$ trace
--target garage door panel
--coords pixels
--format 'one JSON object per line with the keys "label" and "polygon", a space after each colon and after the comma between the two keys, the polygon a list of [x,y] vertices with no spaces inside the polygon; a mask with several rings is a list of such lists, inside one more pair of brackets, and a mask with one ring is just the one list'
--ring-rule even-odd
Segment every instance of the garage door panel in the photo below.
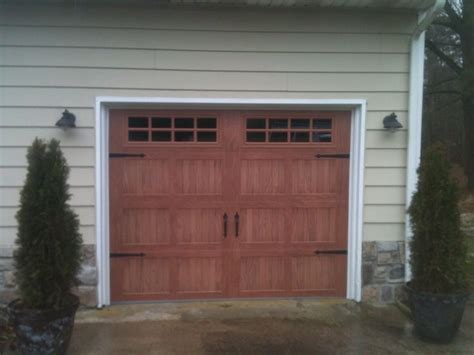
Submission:
{"label": "garage door panel", "polygon": [[194,208],[192,209],[180,209],[176,210],[176,224],[174,228],[176,243],[183,245],[212,244],[221,244],[223,241],[223,225],[222,221],[223,213],[222,209],[202,208]]}
{"label": "garage door panel", "polygon": [[189,146],[183,145],[166,147],[166,150],[161,149],[158,153],[156,146],[150,153],[150,157],[154,154],[158,157],[163,158],[179,160],[207,160],[218,161],[224,159],[223,144],[215,144],[211,146],[201,146],[200,144],[197,150],[195,145]]}
{"label": "garage door panel", "polygon": [[303,159],[294,160],[291,164],[292,177],[291,182],[291,192],[294,194],[310,194],[333,193],[337,192],[337,181],[334,175],[337,163],[333,158],[332,160],[326,159],[317,160],[313,157],[311,160]]}
{"label": "garage door panel", "polygon": [[285,162],[284,160],[252,160],[242,160],[240,168],[241,184],[241,194],[280,194],[284,193],[286,189],[287,173]]}
{"label": "garage door panel", "polygon": [[122,223],[121,235],[122,233],[121,244],[123,246],[151,245],[162,244],[169,244],[170,240],[170,212],[166,209],[140,209],[128,208],[123,210],[121,223]]}
{"label": "garage door panel", "polygon": [[[344,201],[347,207],[347,204],[349,196],[349,185],[350,167],[348,163],[344,163],[343,161],[338,161],[338,164],[339,174],[337,183],[339,187],[339,199],[340,201]],[[346,211],[348,209],[346,206]]]}
{"label": "garage door panel", "polygon": [[240,281],[239,288],[241,293],[250,292],[274,292],[276,291],[285,292],[285,266],[284,257],[280,256],[260,256],[256,257],[240,257]]}
{"label": "garage door panel", "polygon": [[196,160],[185,159],[176,161],[175,186],[176,193],[181,194],[222,194],[222,175],[223,171],[222,166],[222,160],[208,159],[200,159]]}
{"label": "garage door panel", "polygon": [[119,171],[123,175],[121,180],[123,185],[122,192],[126,194],[134,194],[143,195],[151,193],[154,194],[170,194],[170,175],[169,162],[166,160],[154,160],[146,159],[144,160],[128,159],[122,161],[122,165]]}
{"label": "garage door panel", "polygon": [[185,208],[224,208],[225,204],[223,200],[217,200],[215,195],[208,194],[204,195],[154,195],[150,194],[148,195],[124,195],[120,196],[120,201],[123,206],[127,206],[129,208],[159,208],[166,209],[171,207],[169,206],[179,206]]}
{"label": "garage door panel", "polygon": [[291,242],[294,243],[322,242],[336,242],[335,226],[336,226],[337,207],[330,207],[328,208],[296,208],[291,211]]}
{"label": "garage door panel", "polygon": [[116,275],[112,274],[112,287],[113,297],[116,298],[121,296],[125,297],[129,296],[146,295],[163,296],[170,295],[171,291],[170,272],[170,258],[159,258],[137,257],[135,258],[121,258],[112,260],[112,270],[120,271],[120,275]]}
{"label": "garage door panel", "polygon": [[191,257],[189,258],[178,258],[177,263],[177,294],[183,294],[190,293],[194,294],[198,293],[205,294],[211,293],[214,294],[222,294],[224,290],[223,269],[224,265],[223,258],[205,257]]}
{"label": "garage door panel", "polygon": [[291,274],[292,276],[291,283],[293,291],[321,291],[323,290],[335,292],[337,287],[337,277],[336,270],[337,256],[301,256],[297,257],[292,257],[291,264]]}
{"label": "garage door panel", "polygon": [[296,208],[300,207],[305,208],[331,208],[339,205],[336,194],[324,194],[315,196],[283,194],[281,195],[270,195],[260,194],[255,196],[241,195],[237,203],[236,203],[240,208],[244,208],[250,205],[254,208]]}
{"label": "garage door panel", "polygon": [[265,208],[252,208],[241,210],[241,228],[240,243],[283,243],[285,238],[285,233],[287,233],[285,213],[285,209]]}

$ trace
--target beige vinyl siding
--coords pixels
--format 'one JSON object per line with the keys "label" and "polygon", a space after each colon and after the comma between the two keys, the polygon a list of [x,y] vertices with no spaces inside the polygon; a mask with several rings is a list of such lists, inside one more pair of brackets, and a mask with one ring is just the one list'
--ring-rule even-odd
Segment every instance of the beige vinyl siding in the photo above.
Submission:
{"label": "beige vinyl siding", "polygon": [[404,235],[405,231],[405,225],[402,223],[392,223],[382,222],[380,223],[365,223],[363,228],[364,240],[367,241],[388,241],[401,240],[399,237]]}
{"label": "beige vinyl siding", "polygon": [[386,205],[366,205],[364,212],[364,222],[373,223],[403,223],[404,217],[405,205]]}
{"label": "beige vinyl siding", "polygon": [[396,149],[383,149],[371,148],[366,150],[365,163],[366,167],[377,168],[384,167],[397,168],[406,167],[406,159],[407,153],[405,148]]}
{"label": "beige vinyl siding", "polygon": [[358,52],[407,53],[409,48],[408,44],[409,34],[375,34],[341,33],[295,33],[241,32],[188,31],[170,30],[154,30],[107,28],[73,28],[41,27],[41,31],[37,31],[37,27],[11,26],[2,26],[0,29],[3,33],[2,44],[9,45],[35,46],[40,44],[43,46],[136,49],[168,49],[179,50],[257,52],[347,52],[349,47],[351,51]]}
{"label": "beige vinyl siding", "polygon": [[35,87],[33,83],[31,87],[6,87],[2,88],[4,102],[6,107],[21,107],[56,108],[61,109],[65,107],[73,109],[80,108],[88,108],[93,109],[96,96],[123,96],[154,97],[159,96],[168,97],[223,98],[270,98],[295,99],[299,98],[316,99],[356,99],[364,98],[369,102],[370,110],[381,111],[387,110],[392,111],[402,111],[407,110],[408,100],[408,93],[392,92],[335,92],[331,93],[325,92],[300,92],[278,91],[234,90],[147,90],[125,89],[100,89],[56,87]]}
{"label": "beige vinyl siding", "polygon": [[4,65],[58,67],[98,68],[117,69],[135,69],[216,71],[289,72],[366,72],[369,67],[373,72],[394,73],[408,73],[408,58],[405,54],[389,53],[341,53],[336,57],[331,53],[278,53],[232,52],[183,51],[182,56],[176,56],[176,51],[164,50],[110,49],[94,48],[56,48],[6,47],[4,51]]}
{"label": "beige vinyl siding", "polygon": [[251,81],[253,91],[331,92],[408,92],[408,74],[378,73],[307,73],[223,72],[215,72],[164,70],[105,69],[73,68],[16,68],[10,67],[3,71],[3,85],[7,87],[28,87],[35,83],[34,87],[98,88],[117,89],[156,90],[231,90],[247,90]]}
{"label": "beige vinyl siding", "polygon": [[[70,181],[73,204],[81,218],[81,230],[87,243],[95,242],[94,173],[94,106],[96,96],[268,98],[366,99],[368,103],[366,150],[364,240],[399,240],[403,239],[407,133],[405,129],[393,134],[384,131],[381,123],[384,116],[395,110],[405,128],[407,122],[410,32],[416,20],[415,16],[399,13],[317,11],[313,13],[302,11],[243,10],[221,11],[214,10],[164,9],[160,10],[41,7],[4,8],[0,12],[0,167],[0,245],[12,245],[16,231],[15,212],[18,204],[19,192],[26,173],[26,148],[35,137],[60,139],[71,169]],[[78,127],[69,133],[54,128],[54,124],[66,107],[76,114]]]}
{"label": "beige vinyl siding", "polygon": [[365,186],[367,187],[371,186],[388,187],[405,187],[405,182],[406,168],[398,168],[384,167],[382,168],[366,168],[365,181]]}

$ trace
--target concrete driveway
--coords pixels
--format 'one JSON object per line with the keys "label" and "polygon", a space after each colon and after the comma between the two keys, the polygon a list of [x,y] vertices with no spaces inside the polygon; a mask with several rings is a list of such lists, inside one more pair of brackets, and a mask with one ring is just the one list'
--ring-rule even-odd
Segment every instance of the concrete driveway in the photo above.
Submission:
{"label": "concrete driveway", "polygon": [[83,310],[78,313],[70,350],[70,354],[338,354],[349,354],[454,353],[474,353],[474,304],[467,307],[461,329],[453,344],[439,345],[421,342],[412,335],[412,323],[395,307],[378,307],[362,306],[352,302],[330,299],[306,300],[296,300],[222,301],[118,305],[99,310]]}

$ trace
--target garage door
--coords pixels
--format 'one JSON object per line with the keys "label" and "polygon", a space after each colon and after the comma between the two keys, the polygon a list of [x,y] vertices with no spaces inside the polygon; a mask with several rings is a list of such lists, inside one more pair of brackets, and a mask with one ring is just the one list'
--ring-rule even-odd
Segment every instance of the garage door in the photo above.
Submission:
{"label": "garage door", "polygon": [[110,215],[111,291],[112,301],[271,296],[346,296],[349,147],[350,143],[350,112],[177,111],[112,110],[110,116]]}

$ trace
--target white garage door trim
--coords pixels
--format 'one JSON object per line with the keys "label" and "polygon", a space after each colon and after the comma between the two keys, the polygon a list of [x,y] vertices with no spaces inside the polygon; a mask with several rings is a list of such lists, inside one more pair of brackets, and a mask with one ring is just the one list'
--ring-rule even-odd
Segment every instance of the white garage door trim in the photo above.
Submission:
{"label": "white garage door trim", "polygon": [[360,99],[250,99],[196,98],[144,97],[96,97],[95,109],[96,161],[95,169],[96,177],[95,185],[96,205],[96,243],[98,276],[97,299],[98,308],[110,304],[109,223],[109,212],[108,177],[109,117],[108,113],[110,108],[135,108],[223,109],[260,109],[301,110],[305,109],[318,110],[352,110],[349,198],[347,285],[347,298],[360,302],[362,289],[361,278],[363,209],[365,128],[366,114],[366,100]]}

